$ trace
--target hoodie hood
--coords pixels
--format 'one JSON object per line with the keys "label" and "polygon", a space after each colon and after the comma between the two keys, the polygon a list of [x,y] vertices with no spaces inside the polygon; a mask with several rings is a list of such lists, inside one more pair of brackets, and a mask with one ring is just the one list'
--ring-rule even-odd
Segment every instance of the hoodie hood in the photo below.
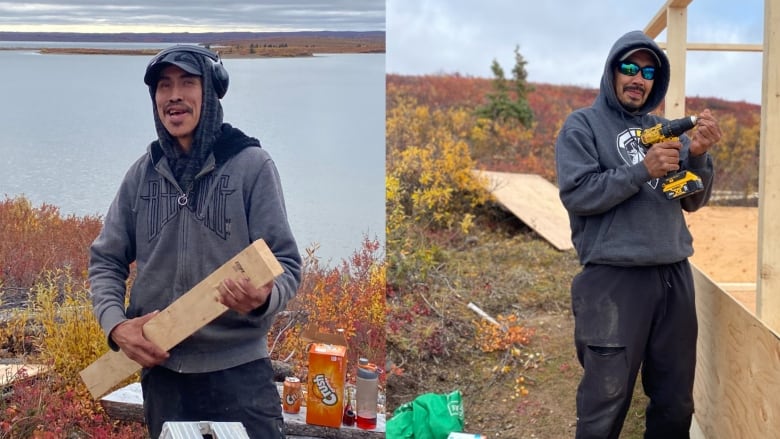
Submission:
{"label": "hoodie hood", "polygon": [[[605,100],[607,105],[630,116],[645,115],[660,105],[664,98],[669,85],[670,71],[669,62],[667,56],[654,41],[641,31],[637,30],[626,33],[616,41],[610,51],[605,64],[600,84],[600,92],[597,100]],[[618,62],[626,53],[636,49],[645,49],[654,53],[659,63],[657,67],[651,91],[644,105],[637,111],[633,113],[623,107],[617,97],[615,90],[615,72]]]}
{"label": "hoodie hood", "polygon": [[[164,155],[168,159],[169,165],[180,187],[185,191],[192,186],[196,176],[213,150],[215,140],[219,136],[223,121],[223,111],[211,74],[200,75],[203,95],[200,119],[194,133],[192,146],[188,155],[181,152],[177,146],[177,141],[170,134],[164,126],[157,111],[155,100],[156,88],[156,83],[149,86],[152,103],[155,127],[157,132],[159,145]],[[211,72],[211,61],[202,54],[189,54],[199,66],[200,72]]]}

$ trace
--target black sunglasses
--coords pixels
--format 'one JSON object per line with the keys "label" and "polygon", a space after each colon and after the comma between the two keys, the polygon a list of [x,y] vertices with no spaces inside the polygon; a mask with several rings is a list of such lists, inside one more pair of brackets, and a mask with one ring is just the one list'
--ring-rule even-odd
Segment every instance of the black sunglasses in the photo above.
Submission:
{"label": "black sunglasses", "polygon": [[618,65],[618,71],[622,74],[628,76],[634,76],[641,72],[642,77],[646,80],[653,80],[654,78],[656,68],[652,66],[641,67],[635,63],[631,62],[623,62]]}

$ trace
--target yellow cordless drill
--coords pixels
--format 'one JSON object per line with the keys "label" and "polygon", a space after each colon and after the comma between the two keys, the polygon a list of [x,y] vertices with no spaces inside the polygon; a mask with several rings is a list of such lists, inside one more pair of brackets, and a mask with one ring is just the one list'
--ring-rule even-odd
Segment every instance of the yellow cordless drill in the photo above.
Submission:
{"label": "yellow cordless drill", "polygon": [[[645,147],[649,148],[654,144],[670,140],[677,141],[678,137],[695,126],[697,119],[695,115],[673,120],[664,123],[660,123],[650,128],[642,130],[640,136],[640,140]],[[662,189],[667,199],[672,200],[687,197],[703,190],[704,186],[701,178],[692,172],[687,170],[681,170],[676,172],[670,172],[664,179],[662,185]]]}

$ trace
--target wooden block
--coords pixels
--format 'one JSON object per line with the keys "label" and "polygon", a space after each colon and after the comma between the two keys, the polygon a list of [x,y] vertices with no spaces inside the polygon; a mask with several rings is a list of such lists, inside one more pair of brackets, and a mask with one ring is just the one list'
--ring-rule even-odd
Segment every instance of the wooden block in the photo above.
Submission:
{"label": "wooden block", "polygon": [[126,356],[122,351],[109,351],[80,372],[81,377],[94,399],[98,398],[110,390],[120,382],[129,376],[141,369],[140,365]]}
{"label": "wooden block", "polygon": [[[239,279],[248,277],[254,286],[264,285],[283,273],[283,269],[263,240],[258,240],[228,261],[145,324],[143,329],[145,337],[167,351],[225,312],[227,308],[217,301],[217,287],[225,278]],[[141,366],[127,357],[124,353],[110,351],[80,372],[81,377],[93,397],[97,399],[132,374],[140,370]]]}

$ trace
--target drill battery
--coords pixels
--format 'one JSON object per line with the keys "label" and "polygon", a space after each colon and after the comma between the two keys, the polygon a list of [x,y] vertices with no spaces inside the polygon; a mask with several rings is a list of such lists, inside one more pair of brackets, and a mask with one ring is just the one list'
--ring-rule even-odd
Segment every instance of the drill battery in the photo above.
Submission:
{"label": "drill battery", "polygon": [[704,190],[704,184],[700,177],[692,172],[687,170],[683,170],[665,177],[662,184],[662,190],[668,200],[672,200],[686,197]]}

